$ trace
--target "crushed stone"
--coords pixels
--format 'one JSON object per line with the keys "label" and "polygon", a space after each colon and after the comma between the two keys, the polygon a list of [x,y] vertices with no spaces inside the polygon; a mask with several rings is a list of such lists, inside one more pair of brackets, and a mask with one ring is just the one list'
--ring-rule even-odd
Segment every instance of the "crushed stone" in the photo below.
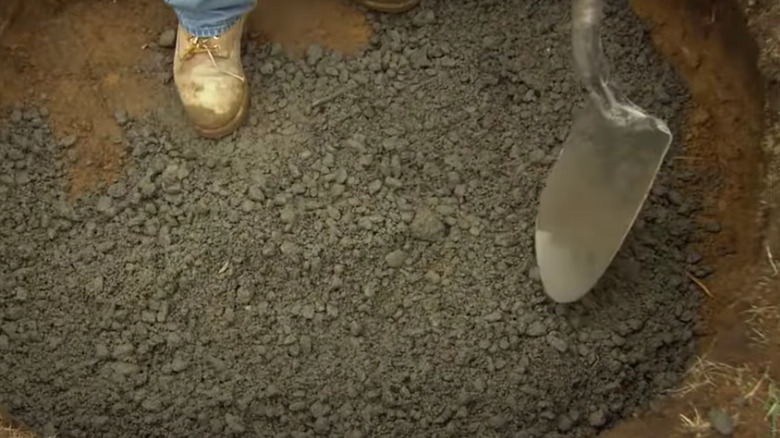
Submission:
{"label": "crushed stone", "polygon": [[[533,259],[533,222],[539,193],[583,95],[570,68],[569,1],[466,1],[425,3],[419,11],[399,17],[372,15],[376,36],[364,54],[352,59],[312,46],[301,60],[288,59],[277,46],[248,47],[244,59],[254,95],[249,122],[238,133],[220,141],[170,136],[153,117],[129,118],[120,113],[129,165],[122,179],[102,192],[73,201],[66,198],[67,173],[60,163],[77,138],[56,139],[31,104],[6,113],[0,129],[0,398],[25,423],[63,437],[181,436],[364,437],[398,436],[589,437],[640,411],[653,398],[676,385],[695,351],[694,325],[702,299],[681,268],[698,258],[684,249],[700,230],[692,221],[697,203],[671,188],[677,179],[667,163],[630,237],[598,289],[579,303],[558,306],[545,297]],[[660,62],[639,22],[622,2],[611,2],[604,32],[606,50],[615,61],[614,77],[635,102],[678,126],[687,94],[671,68]]]}

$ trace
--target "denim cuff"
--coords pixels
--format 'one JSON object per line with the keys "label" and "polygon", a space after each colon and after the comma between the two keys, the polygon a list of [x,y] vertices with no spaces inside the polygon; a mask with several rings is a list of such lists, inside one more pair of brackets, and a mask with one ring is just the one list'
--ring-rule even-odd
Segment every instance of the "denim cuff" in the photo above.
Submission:
{"label": "denim cuff", "polygon": [[203,25],[202,20],[189,20],[185,14],[177,14],[181,25],[187,32],[196,37],[206,38],[207,37],[216,37],[221,35],[226,32],[231,28],[239,21],[241,17],[235,17],[225,20],[220,21],[207,25]]}

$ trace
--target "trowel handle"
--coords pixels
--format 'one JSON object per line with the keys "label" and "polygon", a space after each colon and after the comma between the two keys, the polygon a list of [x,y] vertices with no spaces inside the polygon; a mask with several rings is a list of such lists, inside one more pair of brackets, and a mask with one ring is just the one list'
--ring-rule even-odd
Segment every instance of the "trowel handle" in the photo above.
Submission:
{"label": "trowel handle", "polygon": [[615,94],[609,85],[609,66],[601,44],[600,31],[603,13],[603,0],[573,0],[572,19],[572,45],[575,64],[576,69],[589,93],[599,103],[603,110],[610,111],[615,102]]}

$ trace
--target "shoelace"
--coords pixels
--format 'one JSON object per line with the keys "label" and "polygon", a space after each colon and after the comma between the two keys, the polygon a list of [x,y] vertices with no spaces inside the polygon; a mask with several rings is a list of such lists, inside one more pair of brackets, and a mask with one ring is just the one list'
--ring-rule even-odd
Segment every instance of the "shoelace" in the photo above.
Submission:
{"label": "shoelace", "polygon": [[234,77],[242,82],[246,81],[244,77],[240,75],[221,69],[216,62],[213,51],[218,49],[218,46],[214,42],[220,37],[199,37],[191,36],[189,40],[191,45],[185,53],[183,57],[188,58],[197,54],[206,53],[211,61],[216,70],[222,73]]}

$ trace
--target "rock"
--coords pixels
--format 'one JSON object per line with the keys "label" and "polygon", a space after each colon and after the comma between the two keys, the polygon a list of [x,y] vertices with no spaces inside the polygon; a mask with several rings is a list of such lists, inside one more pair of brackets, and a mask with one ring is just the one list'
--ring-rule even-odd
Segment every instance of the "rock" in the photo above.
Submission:
{"label": "rock", "polygon": [[562,339],[552,334],[549,334],[546,339],[549,345],[561,353],[565,353],[568,347],[567,342]]}
{"label": "rock", "polygon": [[112,206],[113,202],[111,196],[101,196],[98,200],[96,207],[96,210],[101,213],[108,217],[113,217],[115,214],[115,210]]}
{"label": "rock", "polygon": [[114,112],[114,117],[116,121],[120,126],[124,126],[128,121],[129,120],[127,111],[123,110],[124,109],[119,109]]}
{"label": "rock", "polygon": [[250,286],[242,285],[237,289],[236,294],[236,302],[241,305],[246,305],[250,303],[254,295],[254,291]]}
{"label": "rock", "polygon": [[709,411],[708,415],[708,419],[713,429],[724,436],[730,436],[734,434],[735,428],[734,421],[730,415],[721,409],[716,408]]}
{"label": "rock", "polygon": [[596,428],[599,428],[603,426],[607,423],[607,416],[606,412],[602,409],[598,409],[589,415],[588,420],[589,425]]}
{"label": "rock", "polygon": [[247,195],[250,200],[257,202],[264,202],[266,198],[263,189],[258,185],[251,185],[248,190]]}
{"label": "rock", "polygon": [[490,418],[489,421],[490,426],[494,429],[497,430],[503,429],[508,423],[508,422],[507,418],[502,415],[495,415]]}
{"label": "rock", "polygon": [[175,29],[167,29],[161,33],[158,39],[158,46],[165,48],[174,48],[176,42],[177,34]]}
{"label": "rock", "polygon": [[423,48],[415,49],[410,56],[410,60],[413,67],[417,69],[426,68],[431,66],[431,62],[428,56],[427,51]]}
{"label": "rock", "polygon": [[61,140],[61,144],[64,148],[68,148],[74,145],[77,141],[77,137],[74,135],[68,135]]}
{"label": "rock", "polygon": [[444,237],[445,231],[445,225],[439,219],[434,212],[427,208],[421,208],[416,211],[414,218],[409,227],[412,237],[421,240],[431,242],[439,241]]}
{"label": "rock", "polygon": [[389,267],[394,268],[399,268],[403,266],[405,262],[408,257],[408,255],[405,251],[401,250],[397,250],[387,254],[385,257],[385,261]]}
{"label": "rock", "polygon": [[323,56],[323,48],[318,45],[314,44],[307,47],[305,54],[306,61],[311,67],[317,64]]}
{"label": "rock", "polygon": [[441,277],[436,271],[430,270],[428,271],[427,271],[424,277],[427,281],[433,284],[439,284],[441,281]]}
{"label": "rock", "polygon": [[315,432],[319,435],[326,435],[330,429],[330,424],[329,420],[325,417],[320,417],[315,420],[314,427]]}
{"label": "rock", "polygon": [[497,310],[485,316],[484,317],[485,320],[489,322],[496,322],[501,321],[502,317],[502,313],[501,310]]}
{"label": "rock", "polygon": [[171,370],[177,373],[179,373],[187,369],[189,365],[187,361],[179,357],[176,357],[171,364]]}
{"label": "rock", "polygon": [[229,432],[240,434],[245,432],[246,428],[243,423],[240,417],[227,413],[224,418],[225,420],[226,426]]}
{"label": "rock", "polygon": [[382,181],[377,179],[368,184],[368,188],[369,194],[373,195],[377,193],[382,187]]}
{"label": "rock", "polygon": [[140,367],[135,364],[124,362],[115,362],[113,365],[114,371],[118,374],[125,376],[136,374],[140,371]]}
{"label": "rock", "polygon": [[308,305],[304,305],[301,311],[301,315],[304,319],[311,320],[314,318],[315,312],[314,306],[307,304]]}
{"label": "rock", "polygon": [[528,336],[533,337],[537,337],[541,336],[545,334],[547,330],[543,323],[539,321],[534,321],[536,322],[531,323],[525,332]]}

